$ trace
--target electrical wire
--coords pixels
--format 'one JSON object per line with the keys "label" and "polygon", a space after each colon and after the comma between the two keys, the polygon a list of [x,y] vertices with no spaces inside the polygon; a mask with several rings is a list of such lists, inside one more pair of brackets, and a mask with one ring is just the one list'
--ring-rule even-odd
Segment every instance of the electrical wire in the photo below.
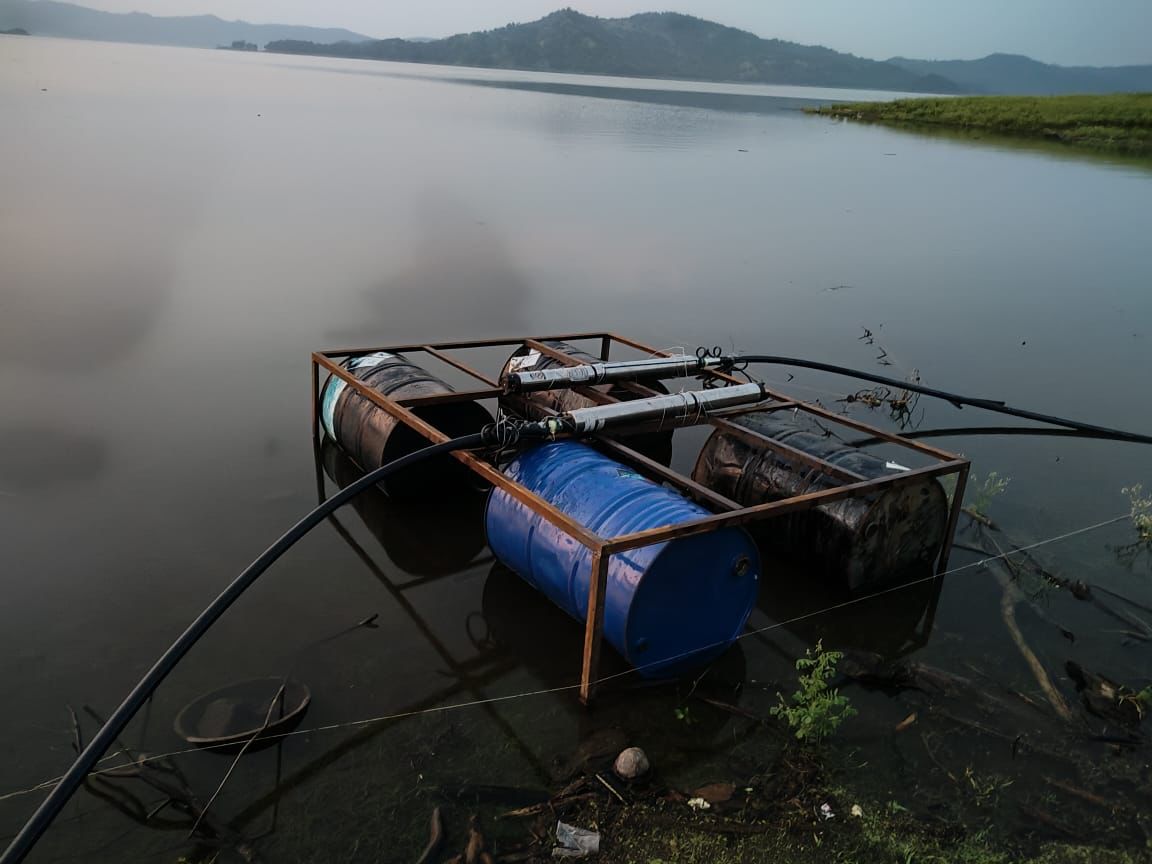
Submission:
{"label": "electrical wire", "polygon": [[[1130,514],[1125,513],[994,555],[987,556],[944,572],[905,582],[855,597],[758,628],[751,629],[739,635],[736,641],[785,627],[789,625],[907,589],[938,579],[975,568],[984,567],[993,562],[1097,530],[1130,519]],[[580,689],[581,683],[569,684],[487,698],[328,724],[266,735],[263,740],[272,741],[287,738],[463,709]],[[235,745],[219,744],[192,747],[149,755],[129,763],[120,763],[90,772],[94,775],[117,772],[127,767]],[[60,781],[59,776],[28,788],[0,795],[0,801],[40,791]],[[590,684],[597,686],[630,675],[646,667],[641,665],[595,679]],[[684,652],[669,659],[680,659],[727,643],[717,642]],[[114,753],[100,760],[100,764],[116,759],[121,753]],[[668,659],[662,659],[658,663],[667,663]]]}
{"label": "electrical wire", "polygon": [[106,751],[116,740],[128,723],[177,664],[221,616],[271,565],[330,514],[359,494],[396,472],[431,458],[460,450],[477,448],[499,442],[508,442],[532,431],[530,423],[514,429],[488,427],[483,431],[425,447],[373,470],[317,506],[262,553],[216,597],[161,656],[110,716],[0,856],[0,864],[20,864]]}
{"label": "electrical wire", "polygon": [[[185,630],[137,684],[75,760],[0,857],[0,864],[18,864],[22,861],[142,705],[177,664],[215,622],[273,563],[327,516],[355,496],[395,472],[435,456],[493,444],[506,449],[525,437],[554,437],[559,431],[570,431],[554,418],[542,423],[513,423],[504,421],[481,432],[426,447],[368,473],[312,510],[246,568]],[[719,347],[697,350],[698,359],[724,356],[726,369],[742,371],[751,363],[786,365],[848,376],[943,399],[959,408],[965,405],[1119,440],[1152,444],[1152,437],[1015,408],[1000,401],[966,396],[832,364],[774,355],[722,355]],[[867,597],[847,602],[860,602]]]}

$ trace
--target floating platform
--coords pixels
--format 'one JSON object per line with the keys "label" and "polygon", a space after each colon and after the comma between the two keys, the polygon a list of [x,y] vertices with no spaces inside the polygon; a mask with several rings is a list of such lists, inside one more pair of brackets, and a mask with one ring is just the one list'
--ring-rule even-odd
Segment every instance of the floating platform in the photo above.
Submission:
{"label": "floating platform", "polygon": [[[456,451],[429,470],[397,475],[384,490],[396,497],[448,497],[455,483],[492,487],[486,518],[489,547],[510,567],[585,625],[580,698],[591,699],[604,637],[644,674],[680,674],[686,661],[704,662],[740,635],[753,602],[761,565],[755,545],[742,541],[746,527],[760,540],[784,548],[842,576],[847,587],[861,592],[898,580],[906,568],[926,564],[945,572],[969,469],[968,459],[760,385],[754,402],[673,417],[647,416],[630,425],[582,434],[579,443],[544,444],[520,454]],[[539,420],[594,406],[611,406],[678,393],[689,403],[693,394],[750,385],[720,368],[701,368],[667,386],[654,379],[592,383],[596,364],[675,356],[608,331],[534,337],[414,344],[320,351],[312,353],[312,434],[332,437],[365,472],[425,446],[479,430],[500,416]],[[691,475],[671,468],[673,433],[688,424],[713,428]],[[548,377],[567,367],[587,367],[588,381],[533,391],[510,385],[509,378]],[[888,448],[882,458],[830,439],[838,426],[861,433]],[[576,474],[557,469],[559,460],[583,462]],[[701,620],[692,620],[694,598]]]}

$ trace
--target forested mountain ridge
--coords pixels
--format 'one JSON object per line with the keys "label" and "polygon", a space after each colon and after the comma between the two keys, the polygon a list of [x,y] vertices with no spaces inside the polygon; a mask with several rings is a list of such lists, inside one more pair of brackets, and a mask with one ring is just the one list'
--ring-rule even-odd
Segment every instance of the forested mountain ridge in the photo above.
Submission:
{"label": "forested mountain ridge", "polygon": [[451,65],[543,71],[702,80],[884,89],[917,92],[956,92],[956,85],[940,76],[919,74],[884,62],[870,60],[816,46],[807,46],[776,39],[764,39],[745,31],[679,13],[644,13],[621,19],[596,18],[566,8],[532,22],[429,41],[390,39],[358,43],[321,44],[287,39],[267,44],[266,50],[276,52]]}

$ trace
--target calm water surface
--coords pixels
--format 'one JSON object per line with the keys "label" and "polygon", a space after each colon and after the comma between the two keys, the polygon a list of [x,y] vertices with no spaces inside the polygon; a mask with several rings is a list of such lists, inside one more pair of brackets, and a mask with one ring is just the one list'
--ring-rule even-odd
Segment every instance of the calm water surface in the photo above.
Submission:
{"label": "calm water surface", "polygon": [[[0,683],[1,794],[57,775],[71,759],[69,705],[108,712],[189,619],[272,539],[316,501],[317,469],[308,424],[308,352],[323,347],[609,328],[664,347],[705,345],[818,358],[902,376],[916,369],[927,384],[1146,432],[1152,428],[1147,382],[1152,365],[1152,171],[1135,165],[920,137],[804,116],[800,106],[856,93],[531,74],[0,37]],[[295,671],[315,692],[309,726],[570,682],[580,631],[491,566],[469,501],[431,519],[370,500],[303,541],[203,640],[133,727],[127,743],[154,752],[180,748],[170,718],[196,694],[234,680]],[[387,724],[296,737],[283,748],[284,795],[274,794],[272,754],[246,759],[216,808],[252,836],[267,829],[278,800],[285,811],[265,849],[272,860],[351,860],[420,849],[428,807],[421,789],[457,783],[547,785],[551,763],[600,722],[646,733],[669,778],[685,784],[740,770],[733,750],[716,757],[692,742],[733,735],[725,716],[700,731],[619,700],[610,716],[579,712],[570,692]],[[966,438],[940,440],[1013,480],[992,514],[1024,540],[1044,538],[1127,512],[1120,486],[1152,479],[1148,448],[1068,439]],[[962,670],[965,662],[1029,692],[1036,688],[999,622],[999,589],[988,574],[972,569],[945,582],[920,659]],[[741,642],[745,701],[765,712],[792,657],[817,636],[869,646],[915,626],[927,601],[917,596]],[[1068,658],[1138,687],[1150,683],[1148,643],[1124,644],[1117,624],[1058,592],[1044,601],[1077,642],[1022,612],[1022,627],[1057,676]],[[175,860],[187,831],[147,831],[88,796],[80,796],[40,850],[47,860]],[[1135,535],[1123,524],[1045,548],[1042,558],[1065,573],[1152,603],[1148,556],[1126,565],[1115,552]],[[759,627],[828,601],[768,595],[752,621]],[[923,428],[987,422],[975,410],[924,404],[916,419]],[[809,374],[790,382],[799,395],[832,403],[855,385]],[[181,763],[199,789],[214,789],[228,761],[198,753]],[[887,752],[891,726],[878,701],[879,723],[846,732],[852,745]],[[0,835],[14,832],[37,796],[0,800]],[[375,612],[381,626],[321,641]],[[347,475],[330,457],[324,488]],[[439,577],[401,592],[387,583]]]}

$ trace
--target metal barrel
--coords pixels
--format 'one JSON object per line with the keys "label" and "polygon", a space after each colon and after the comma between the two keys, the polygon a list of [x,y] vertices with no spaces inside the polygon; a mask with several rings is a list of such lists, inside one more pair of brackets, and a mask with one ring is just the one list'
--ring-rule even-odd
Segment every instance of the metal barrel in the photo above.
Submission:
{"label": "metal barrel", "polygon": [[[516,413],[531,419],[542,419],[553,413],[563,413],[600,404],[570,388],[560,388],[502,396],[501,404]],[[610,436],[665,466],[671,464],[673,430],[625,436]],[[511,371],[541,370],[559,367],[565,365],[555,358],[525,346],[519,349],[506,363],[501,374],[502,379]],[[542,344],[584,363],[599,363],[600,359],[565,342],[556,340],[544,340]],[[623,401],[631,401],[644,396],[617,384],[602,384],[592,388]],[[644,385],[662,394],[669,392],[660,381],[649,381]]]}
{"label": "metal barrel", "polygon": [[[363,471],[367,472],[431,444],[427,439],[358,393],[336,376],[330,376],[324,386],[321,398],[321,422],[325,431]],[[354,376],[385,395],[395,399],[455,393],[451,386],[399,354],[376,352],[347,359],[342,365]],[[440,497],[449,487],[475,487],[478,481],[475,475],[448,454],[392,475],[380,485],[393,497]],[[489,412],[477,402],[454,402],[410,407],[414,414],[453,438],[477,432],[493,421]]]}
{"label": "metal barrel", "polygon": [[[930,478],[754,523],[757,538],[808,562],[817,563],[852,590],[898,580],[935,559],[944,540],[948,519],[948,498],[937,480]],[[791,418],[778,412],[757,412],[730,418],[731,422],[755,434],[745,435],[720,428],[713,433],[700,452],[693,474],[693,480],[747,507],[843,485],[841,481],[771,446],[774,440],[870,479],[889,477],[905,469],[872,454],[800,428]]]}
{"label": "metal barrel", "polygon": [[[756,545],[744,530],[731,527],[611,555],[608,569],[603,632],[605,639],[645,677],[672,677],[704,664],[719,656],[738,637],[757,598],[760,564]],[[690,521],[708,515],[708,511],[584,445],[566,441],[543,445],[522,453],[504,469],[506,474],[605,540],[648,529]],[[586,620],[592,551],[500,489],[491,490],[485,515],[488,544],[497,558],[578,621]]]}

